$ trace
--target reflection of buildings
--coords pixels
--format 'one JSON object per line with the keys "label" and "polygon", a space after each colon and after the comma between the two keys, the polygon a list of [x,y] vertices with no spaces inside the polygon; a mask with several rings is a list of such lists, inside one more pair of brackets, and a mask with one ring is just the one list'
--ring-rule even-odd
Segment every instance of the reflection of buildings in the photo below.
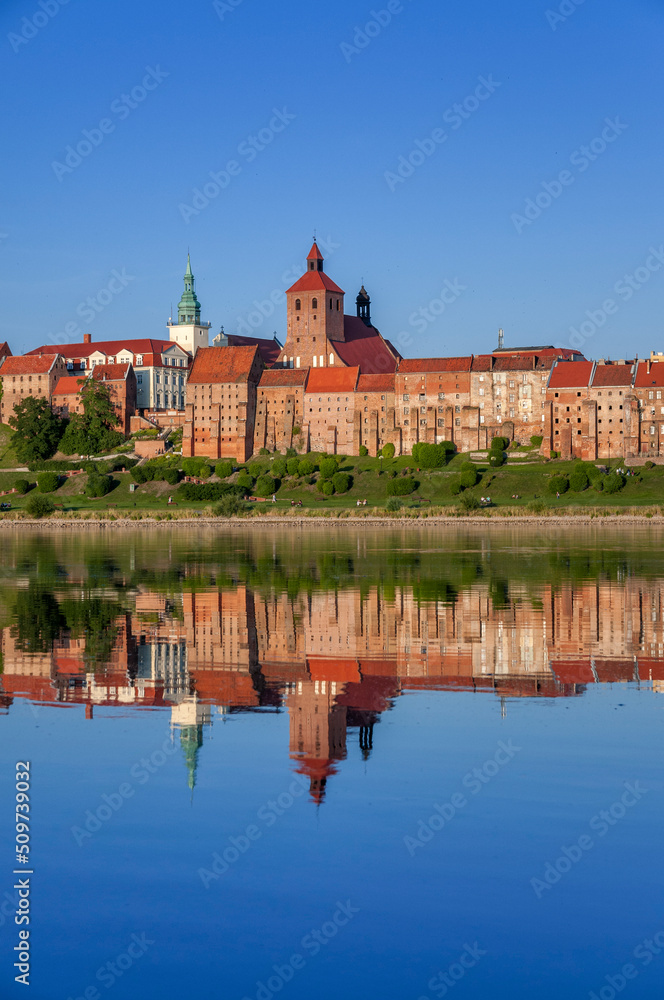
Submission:
{"label": "reflection of buildings", "polygon": [[664,689],[664,582],[628,577],[622,582],[594,581],[528,588],[478,582],[441,600],[418,600],[410,587],[395,588],[387,598],[376,588],[262,596],[241,584],[234,589],[201,588],[170,599],[150,591],[137,592],[132,613],[118,616],[107,664],[91,663],[89,643],[62,630],[47,653],[27,653],[10,628],[2,630],[3,673],[0,677],[0,706],[9,706],[16,695],[40,702],[84,705],[91,718],[94,706],[170,706],[193,791],[204,729],[211,724],[213,704],[227,713],[286,707],[290,718],[290,753],[298,772],[308,776],[313,800],[322,802],[326,783],[346,755],[347,739],[357,740],[361,754],[368,758],[374,745],[374,727],[400,694],[416,690],[461,690],[493,692],[501,697],[578,695],[588,684],[631,681],[652,683],[655,692]]}

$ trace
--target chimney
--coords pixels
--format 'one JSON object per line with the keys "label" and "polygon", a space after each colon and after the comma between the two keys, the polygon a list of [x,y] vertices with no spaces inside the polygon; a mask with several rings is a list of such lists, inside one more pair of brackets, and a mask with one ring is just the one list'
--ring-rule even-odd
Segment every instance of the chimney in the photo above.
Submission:
{"label": "chimney", "polygon": [[90,344],[92,341],[92,337],[90,333],[85,333],[83,337],[83,340],[84,344]]}
{"label": "chimney", "polygon": [[604,358],[599,358],[597,364],[600,365],[605,365],[606,363]]}

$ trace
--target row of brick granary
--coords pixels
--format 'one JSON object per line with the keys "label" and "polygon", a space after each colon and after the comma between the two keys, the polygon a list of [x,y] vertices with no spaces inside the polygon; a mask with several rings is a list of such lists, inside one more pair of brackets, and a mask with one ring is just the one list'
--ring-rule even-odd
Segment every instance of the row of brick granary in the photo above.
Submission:
{"label": "row of brick granary", "polygon": [[542,455],[556,450],[563,457],[593,459],[664,455],[664,360],[588,361],[575,352],[551,347],[496,351],[491,355],[398,360],[392,373],[364,374],[361,367],[295,368],[263,368],[256,346],[199,349],[188,383],[184,441],[185,454],[245,459],[260,449],[311,451],[356,455],[363,444],[373,456],[386,444],[393,443],[397,454],[410,454],[415,443],[451,441],[461,453],[486,449],[497,434],[527,445],[532,436],[542,436]]}

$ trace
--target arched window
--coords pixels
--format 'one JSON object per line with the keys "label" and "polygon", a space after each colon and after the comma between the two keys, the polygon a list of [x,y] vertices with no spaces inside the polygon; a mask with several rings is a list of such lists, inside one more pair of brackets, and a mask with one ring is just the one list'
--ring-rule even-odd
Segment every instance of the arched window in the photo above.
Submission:
{"label": "arched window", "polygon": [[298,297],[295,302],[295,310],[300,312],[301,308],[301,301]]}
{"label": "arched window", "polygon": [[317,298],[314,297],[312,301],[312,308],[315,310],[317,310],[318,306]]}
{"label": "arched window", "polygon": [[334,364],[334,354],[332,353],[330,353],[329,358],[329,364],[332,365]]}

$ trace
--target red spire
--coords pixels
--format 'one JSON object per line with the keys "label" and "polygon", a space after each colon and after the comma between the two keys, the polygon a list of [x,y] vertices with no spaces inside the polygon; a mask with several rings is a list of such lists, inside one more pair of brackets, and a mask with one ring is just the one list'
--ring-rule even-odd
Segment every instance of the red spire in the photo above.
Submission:
{"label": "red spire", "polygon": [[307,258],[307,260],[324,260],[323,256],[320,251],[317,244],[315,239],[314,242]]}

